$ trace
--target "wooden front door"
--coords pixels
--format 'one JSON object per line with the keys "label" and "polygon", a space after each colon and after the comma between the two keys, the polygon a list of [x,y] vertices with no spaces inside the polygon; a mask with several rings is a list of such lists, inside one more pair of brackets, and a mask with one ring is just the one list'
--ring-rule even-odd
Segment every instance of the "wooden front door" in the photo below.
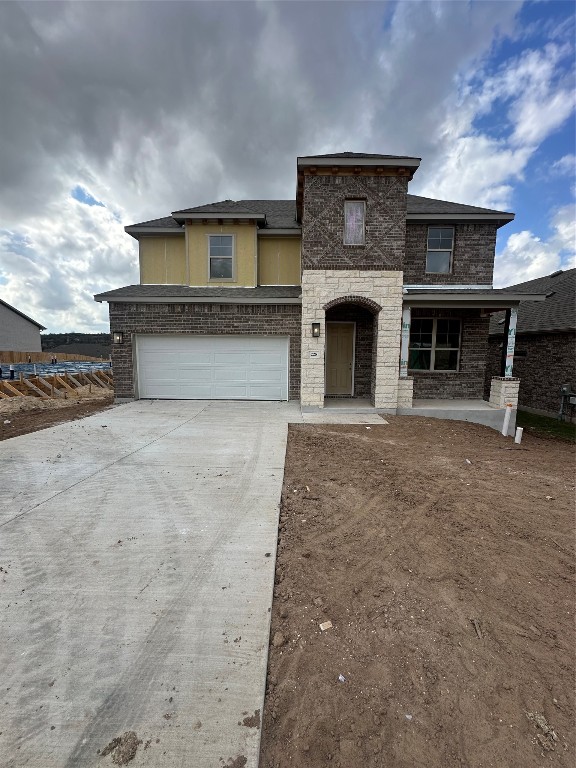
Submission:
{"label": "wooden front door", "polygon": [[326,322],[326,368],[325,372],[326,382],[325,391],[327,395],[353,395],[354,342],[355,332],[355,322]]}

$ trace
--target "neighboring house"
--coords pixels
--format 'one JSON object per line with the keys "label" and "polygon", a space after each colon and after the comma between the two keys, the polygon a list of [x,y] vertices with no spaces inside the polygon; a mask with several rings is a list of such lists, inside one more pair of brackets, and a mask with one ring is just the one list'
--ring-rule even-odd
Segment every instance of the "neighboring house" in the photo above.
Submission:
{"label": "neighboring house", "polygon": [[[229,200],[172,212],[170,216],[125,227],[139,241],[140,283],[99,294],[94,299],[109,302],[115,381],[118,397],[300,400],[304,409],[322,408],[329,397],[367,399],[377,408],[393,413],[412,406],[414,399],[482,399],[483,395],[490,312],[518,306],[521,297],[491,287],[497,229],[515,218],[511,213],[408,195],[408,185],[419,165],[420,158],[346,153],[297,158],[296,200]],[[518,382],[506,379],[495,384],[491,402],[499,408],[513,396]]]}
{"label": "neighboring house", "polygon": [[[561,401],[560,388],[566,384],[571,385],[571,391],[576,391],[576,269],[571,269],[511,286],[507,290],[517,293],[537,293],[546,295],[545,302],[521,302],[518,311],[514,365],[515,374],[520,378],[519,407],[529,411],[546,415],[559,415]],[[489,351],[489,360],[487,368],[486,393],[490,387],[490,376],[501,376],[501,362],[505,319],[501,312],[492,317],[490,324]]]}
{"label": "neighboring house", "polygon": [[12,306],[0,299],[0,351],[15,351],[32,352],[41,351],[41,341],[40,332],[46,328]]}

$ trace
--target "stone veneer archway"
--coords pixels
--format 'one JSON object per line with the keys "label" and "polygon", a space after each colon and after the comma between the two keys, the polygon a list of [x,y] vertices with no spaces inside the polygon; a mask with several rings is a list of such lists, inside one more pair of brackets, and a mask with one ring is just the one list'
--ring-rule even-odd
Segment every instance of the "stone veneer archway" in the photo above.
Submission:
{"label": "stone veneer archway", "polygon": [[[333,322],[353,322],[355,326],[353,380],[353,392],[345,397],[352,399],[368,399],[374,403],[377,339],[378,332],[377,323],[378,315],[382,308],[379,304],[368,298],[353,295],[336,298],[324,306],[326,323]],[[329,401],[331,396],[326,393],[325,398]]]}
{"label": "stone veneer archway", "polygon": [[[302,324],[301,405],[305,408],[324,407],[325,379],[325,331],[326,311],[341,304],[356,303],[370,309],[376,316],[374,345],[375,349],[372,394],[375,407],[394,412],[398,404],[399,359],[402,309],[402,271],[342,270],[304,270],[302,277]],[[314,338],[311,333],[311,323],[320,323],[320,337]]]}

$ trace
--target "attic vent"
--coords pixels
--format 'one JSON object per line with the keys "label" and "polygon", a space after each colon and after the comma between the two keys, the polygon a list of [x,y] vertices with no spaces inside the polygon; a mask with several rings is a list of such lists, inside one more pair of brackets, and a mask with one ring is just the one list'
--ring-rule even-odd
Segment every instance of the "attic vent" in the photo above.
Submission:
{"label": "attic vent", "polygon": [[563,273],[563,271],[564,270],[560,269],[551,274],[549,277],[555,277]]}

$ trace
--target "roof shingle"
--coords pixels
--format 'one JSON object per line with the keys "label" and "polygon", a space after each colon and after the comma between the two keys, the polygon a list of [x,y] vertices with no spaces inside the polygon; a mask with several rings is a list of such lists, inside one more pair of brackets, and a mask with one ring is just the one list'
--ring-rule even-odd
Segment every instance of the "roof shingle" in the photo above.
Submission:
{"label": "roof shingle", "polygon": [[[544,302],[521,302],[518,311],[517,334],[559,331],[576,331],[576,268],[568,270],[556,272],[546,276],[507,287],[505,291],[519,293],[535,293],[548,294]],[[503,313],[497,313],[491,317],[490,328],[490,334],[503,334]]]}
{"label": "roof shingle", "polygon": [[[266,214],[266,229],[289,229],[300,230],[300,225],[296,219],[296,200],[258,200],[226,200],[188,208],[173,212],[174,215],[185,217],[185,213],[260,214]],[[470,214],[476,216],[484,214],[493,216],[499,214],[509,216],[513,214],[491,209],[434,199],[408,194],[407,199],[407,213],[421,215],[447,214],[462,215]],[[173,216],[169,216],[132,225],[132,227],[182,229],[180,225]]]}

